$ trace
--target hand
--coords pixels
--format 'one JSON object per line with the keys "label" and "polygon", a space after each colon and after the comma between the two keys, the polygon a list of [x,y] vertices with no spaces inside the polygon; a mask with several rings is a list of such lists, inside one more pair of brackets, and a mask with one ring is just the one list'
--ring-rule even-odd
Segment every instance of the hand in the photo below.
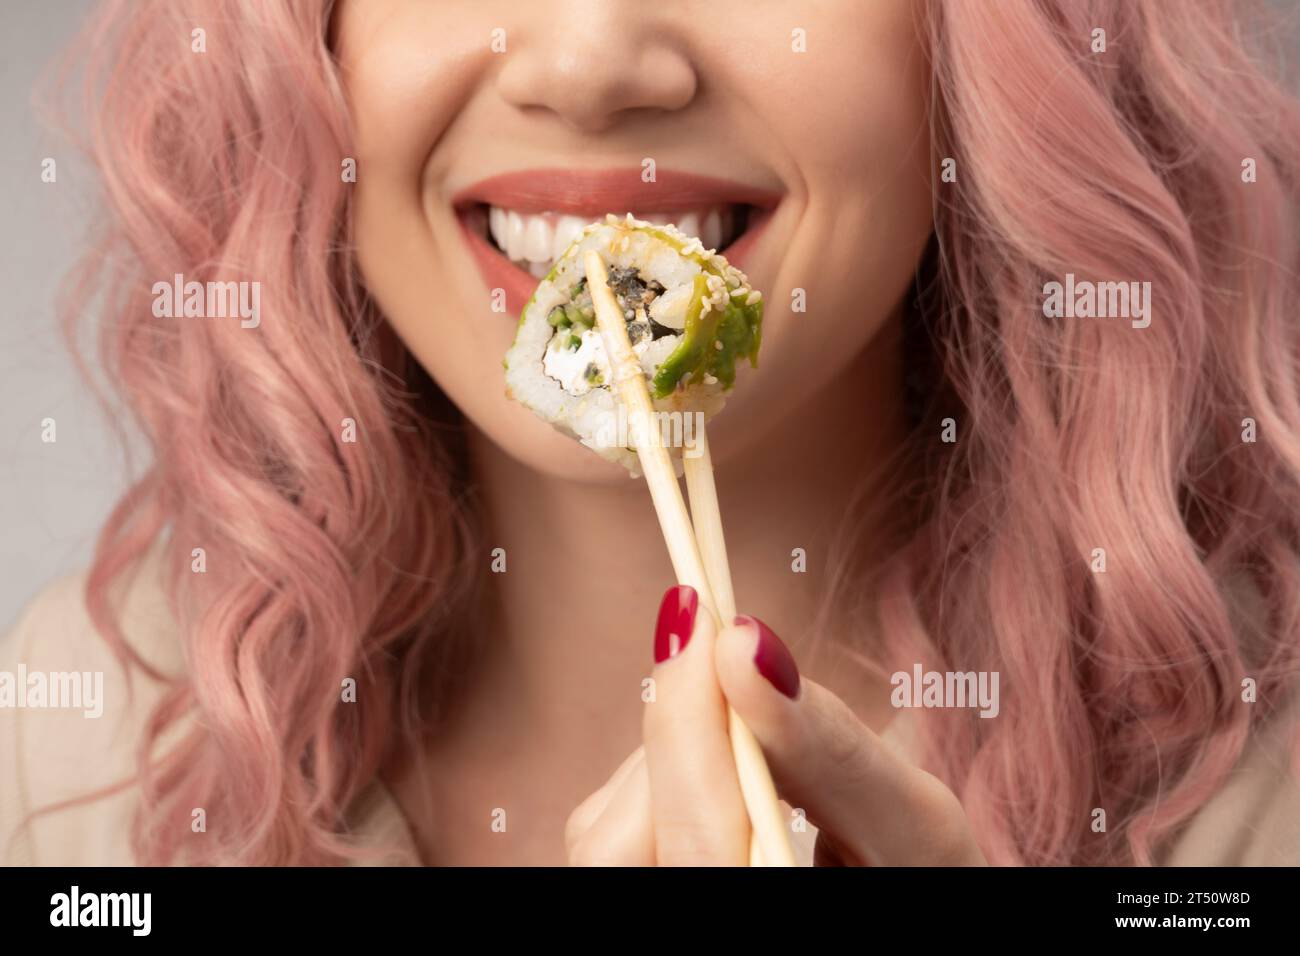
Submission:
{"label": "hand", "polygon": [[818,832],[814,863],[819,865],[985,865],[959,801],[940,780],[900,759],[829,690],[801,677],[787,647],[761,621],[743,616],[717,634],[709,613],[697,613],[697,595],[682,585],[665,594],[656,631],[655,701],[645,706],[642,746],[630,755],[605,784],[574,811],[565,827],[568,856],[571,865],[747,865],[749,826],[725,728],[728,701],[761,743],[782,800],[805,811]]}

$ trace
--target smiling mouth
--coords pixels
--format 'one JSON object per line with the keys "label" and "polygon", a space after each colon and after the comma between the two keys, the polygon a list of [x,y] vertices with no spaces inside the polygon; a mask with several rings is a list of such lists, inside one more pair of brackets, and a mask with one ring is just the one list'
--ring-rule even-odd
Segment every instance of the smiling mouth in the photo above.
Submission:
{"label": "smiling mouth", "polygon": [[705,247],[713,251],[724,251],[744,232],[753,207],[747,204],[723,204],[670,212],[640,212],[636,210],[605,210],[594,215],[582,216],[548,210],[535,213],[482,203],[471,215],[475,225],[486,224],[485,237],[496,250],[517,266],[539,279],[547,275],[556,261],[589,223],[611,212],[621,216],[629,212],[636,218],[660,225],[672,224],[688,235],[698,236]]}
{"label": "smiling mouth", "polygon": [[643,181],[641,168],[596,170],[542,169],[494,176],[462,191],[451,202],[471,251],[489,288],[504,288],[510,312],[516,313],[557,260],[586,225],[610,213],[633,216],[657,224],[672,223],[689,235],[698,236],[706,248],[724,253],[738,267],[780,199],[779,194],[727,180],[662,169],[651,182]]}

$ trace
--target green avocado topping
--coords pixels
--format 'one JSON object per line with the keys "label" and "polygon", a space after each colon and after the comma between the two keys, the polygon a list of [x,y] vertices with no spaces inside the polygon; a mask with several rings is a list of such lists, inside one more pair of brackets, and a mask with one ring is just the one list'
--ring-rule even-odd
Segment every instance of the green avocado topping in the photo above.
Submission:
{"label": "green avocado topping", "polygon": [[[652,381],[652,393],[655,398],[667,397],[684,379],[699,384],[707,373],[715,376],[726,390],[734,386],[736,359],[747,357],[752,367],[757,367],[760,344],[763,303],[761,299],[752,305],[746,305],[743,300],[729,296],[723,314],[712,310],[701,319],[702,299],[708,294],[706,276],[712,274],[725,279],[725,274],[711,262],[695,255],[688,255],[706,271],[695,279],[693,299],[687,313],[683,341],[663,362]],[[660,228],[645,228],[647,232],[685,254],[686,244]]]}
{"label": "green avocado topping", "polygon": [[748,358],[752,367],[756,367],[761,338],[762,301],[747,306],[742,301],[729,296],[723,313],[713,309],[703,314],[704,299],[708,294],[706,275],[695,276],[692,300],[687,311],[682,341],[658,368],[652,383],[652,392],[655,398],[667,397],[684,380],[694,384],[702,382],[706,375],[713,375],[726,390],[734,385],[737,358]]}

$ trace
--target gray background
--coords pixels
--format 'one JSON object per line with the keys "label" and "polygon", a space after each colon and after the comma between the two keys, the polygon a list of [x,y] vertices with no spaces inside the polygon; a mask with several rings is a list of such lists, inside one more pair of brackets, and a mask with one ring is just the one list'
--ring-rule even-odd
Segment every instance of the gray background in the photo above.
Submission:
{"label": "gray background", "polygon": [[[4,130],[5,148],[0,153],[0,227],[6,231],[0,274],[0,435],[0,630],[5,630],[32,596],[47,582],[87,565],[97,531],[132,474],[115,433],[72,363],[55,320],[54,292],[75,258],[82,233],[79,214],[93,195],[67,146],[44,132],[32,107],[32,87],[73,33],[91,4],[90,0],[6,0],[0,19],[0,130]],[[45,185],[40,179],[41,159],[49,155],[58,160],[58,183]],[[41,421],[48,416],[57,420],[57,442],[41,442]],[[1274,0],[1293,27],[1300,18],[1296,0]]]}
{"label": "gray background", "polygon": [[[33,87],[56,55],[68,43],[91,4],[86,0],[8,0],[0,13],[0,130],[4,131],[5,147],[0,153],[0,226],[4,231],[0,273],[0,505],[0,630],[6,630],[22,607],[45,583],[87,565],[98,527],[125,486],[125,460],[100,408],[74,366],[55,319],[55,291],[74,260],[82,232],[79,212],[93,197],[66,146],[44,131],[33,107]],[[41,183],[41,160],[48,156],[57,159],[58,183]],[[48,416],[56,420],[57,442],[41,442],[41,421]]]}

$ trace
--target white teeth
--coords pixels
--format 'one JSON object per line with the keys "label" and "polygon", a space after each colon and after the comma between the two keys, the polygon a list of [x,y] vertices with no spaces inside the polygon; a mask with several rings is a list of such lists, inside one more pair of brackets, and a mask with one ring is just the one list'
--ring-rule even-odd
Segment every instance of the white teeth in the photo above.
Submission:
{"label": "white teeth", "polygon": [[710,211],[704,218],[699,237],[706,249],[717,250],[721,240],[721,219],[717,209]]}
{"label": "white teeth", "polygon": [[[589,222],[600,217],[587,218],[550,212],[524,214],[517,211],[494,206],[488,206],[488,230],[492,239],[508,258],[538,278],[545,276]],[[707,249],[716,249],[732,239],[733,212],[729,206],[674,212],[663,212],[633,216],[657,225],[674,224],[687,235],[699,238]]]}
{"label": "white teeth", "polygon": [[677,221],[677,225],[680,230],[688,236],[694,237],[699,235],[700,225],[700,218],[697,213],[692,212],[682,215]]}
{"label": "white teeth", "polygon": [[558,260],[573,241],[581,232],[587,223],[584,219],[574,216],[562,216],[558,221],[555,227],[552,249],[552,260]]}
{"label": "white teeth", "polygon": [[530,216],[526,218],[525,227],[524,258],[533,263],[548,263],[552,258],[552,226],[541,216]]}
{"label": "white teeth", "polygon": [[525,259],[524,251],[525,237],[525,228],[523,220],[519,213],[511,210],[508,214],[505,251],[510,259],[517,261]]}
{"label": "white teeth", "polygon": [[506,210],[494,206],[489,208],[489,224],[491,236],[501,249],[505,249],[507,242],[508,216]]}

